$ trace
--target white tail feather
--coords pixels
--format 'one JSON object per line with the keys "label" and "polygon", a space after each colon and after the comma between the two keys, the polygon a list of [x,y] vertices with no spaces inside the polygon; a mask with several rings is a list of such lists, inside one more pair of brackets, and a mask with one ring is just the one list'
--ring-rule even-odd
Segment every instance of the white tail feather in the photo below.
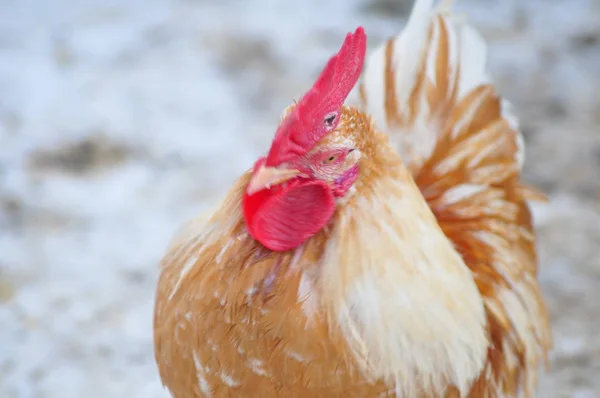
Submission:
{"label": "white tail feather", "polygon": [[[409,165],[418,165],[430,155],[438,136],[443,131],[439,108],[445,104],[427,102],[427,85],[437,86],[436,71],[442,51],[448,50],[448,73],[453,77],[447,87],[449,97],[456,86],[456,100],[459,101],[479,85],[490,83],[486,70],[487,46],[479,33],[460,16],[451,12],[451,1],[444,1],[434,8],[434,0],[416,0],[407,25],[401,33],[376,49],[370,54],[366,62],[360,89],[363,110],[372,116],[379,128],[388,133],[399,152]],[[519,150],[516,155],[519,165],[523,165],[523,141],[518,129],[517,119],[512,113],[508,102],[503,100],[502,114],[514,129]],[[440,35],[442,29],[448,35]],[[424,78],[429,84],[421,84]],[[447,39],[447,44],[440,42]]]}

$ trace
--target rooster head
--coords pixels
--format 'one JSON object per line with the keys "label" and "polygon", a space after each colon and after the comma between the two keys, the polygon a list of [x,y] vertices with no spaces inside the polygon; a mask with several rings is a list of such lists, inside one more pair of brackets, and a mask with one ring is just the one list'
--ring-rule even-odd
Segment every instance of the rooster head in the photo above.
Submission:
{"label": "rooster head", "polygon": [[332,57],[310,90],[296,103],[286,109],[267,156],[259,159],[256,163],[243,200],[244,216],[247,229],[251,236],[269,249],[276,251],[284,251],[296,248],[325,227],[335,212],[335,198],[344,196],[357,178],[360,156],[354,140],[347,133],[353,120],[345,114],[343,104],[359,78],[362,70],[366,51],[366,34],[360,26],[354,33],[349,33],[338,53]]}

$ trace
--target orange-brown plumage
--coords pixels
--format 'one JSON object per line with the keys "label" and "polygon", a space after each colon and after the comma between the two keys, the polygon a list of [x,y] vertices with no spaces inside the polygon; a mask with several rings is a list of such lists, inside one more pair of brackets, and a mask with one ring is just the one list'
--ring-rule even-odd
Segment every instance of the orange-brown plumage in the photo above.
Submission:
{"label": "orange-brown plumage", "polygon": [[[360,88],[362,108],[342,107],[338,125],[312,148],[309,154],[345,145],[357,149],[339,166],[344,170],[356,162],[361,169],[350,190],[336,200],[336,211],[326,226],[296,249],[281,252],[268,250],[248,233],[241,206],[254,171],[243,174],[211,217],[193,222],[175,238],[163,260],[155,308],[155,352],[161,378],[174,397],[384,397],[474,397],[533,396],[538,368],[551,344],[547,314],[538,286],[534,231],[527,201],[542,196],[521,184],[522,145],[517,127],[490,82],[465,79],[481,74],[480,57],[470,57],[480,46],[442,6],[433,13],[429,0],[418,0],[404,37],[393,38],[371,55]],[[458,50],[456,37],[466,36]]]}
{"label": "orange-brown plumage", "polygon": [[[265,248],[249,236],[245,230],[240,204],[251,174],[245,173],[236,183],[220,208],[207,222],[212,234],[199,240],[185,234],[174,242],[165,257],[158,287],[155,326],[156,357],[163,380],[175,398],[210,396],[202,391],[195,359],[210,369],[203,374],[212,396],[267,397],[341,396],[362,397],[375,393],[380,394],[391,388],[381,383],[367,384],[353,365],[343,339],[331,330],[325,315],[317,312],[310,318],[312,300],[301,295],[303,283],[307,285],[310,273],[317,273],[329,234],[327,230],[321,231],[301,248],[292,252],[274,252]],[[375,155],[386,150],[387,137],[382,134],[371,135],[369,120],[353,108],[344,108],[344,122],[358,118],[357,123],[364,123],[365,130],[354,130],[370,136],[360,144],[366,154]],[[401,173],[399,158],[387,163],[391,174]],[[323,140],[322,144],[349,135],[341,129]],[[194,265],[185,273],[184,268],[190,260]],[[374,164],[373,172],[384,170]],[[357,184],[357,190],[370,188]],[[280,386],[277,380],[286,380]]]}

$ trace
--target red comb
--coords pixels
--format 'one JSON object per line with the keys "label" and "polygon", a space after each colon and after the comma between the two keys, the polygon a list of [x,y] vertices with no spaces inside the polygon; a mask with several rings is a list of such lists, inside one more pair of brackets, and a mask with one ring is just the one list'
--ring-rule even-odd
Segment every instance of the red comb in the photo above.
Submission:
{"label": "red comb", "polygon": [[[282,163],[292,161],[308,151],[330,131],[337,126],[339,119],[339,112],[346,98],[358,80],[362,71],[366,50],[366,37],[363,27],[358,27],[354,33],[348,33],[338,53],[331,58],[311,89],[302,97],[293,110],[282,122],[278,128],[266,161],[266,166],[276,166]],[[323,120],[333,112],[337,112],[332,124],[326,124]]]}

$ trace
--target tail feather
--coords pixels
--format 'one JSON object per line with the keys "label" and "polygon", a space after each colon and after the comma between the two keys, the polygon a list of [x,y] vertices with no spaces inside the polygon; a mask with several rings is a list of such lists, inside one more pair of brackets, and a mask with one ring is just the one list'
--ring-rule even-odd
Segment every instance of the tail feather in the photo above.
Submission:
{"label": "tail feather", "polygon": [[[434,8],[432,0],[417,0],[404,30],[371,53],[367,60],[359,89],[362,109],[371,115],[380,129],[388,133],[409,167],[418,167],[430,156],[453,104],[463,99],[478,86],[491,84],[486,70],[487,46],[480,34],[460,16],[451,12],[451,0],[445,0]],[[512,127],[510,133],[518,148],[514,156],[520,168],[523,164],[524,144],[509,102],[502,100],[502,116]]]}
{"label": "tail feather", "polygon": [[521,183],[520,174],[524,159],[523,140],[509,103],[498,96],[486,72],[487,47],[480,35],[461,18],[450,11],[450,1],[445,1],[434,9],[432,0],[417,0],[406,28],[396,37],[389,40],[369,56],[359,90],[363,109],[371,115],[378,127],[389,134],[445,233],[471,270],[485,304],[491,343],[488,352],[488,359],[479,379],[472,387],[469,397],[490,396],[534,396],[538,366],[545,360],[552,343],[547,311],[537,281],[538,268],[535,237],[528,200],[544,199],[543,195]]}

